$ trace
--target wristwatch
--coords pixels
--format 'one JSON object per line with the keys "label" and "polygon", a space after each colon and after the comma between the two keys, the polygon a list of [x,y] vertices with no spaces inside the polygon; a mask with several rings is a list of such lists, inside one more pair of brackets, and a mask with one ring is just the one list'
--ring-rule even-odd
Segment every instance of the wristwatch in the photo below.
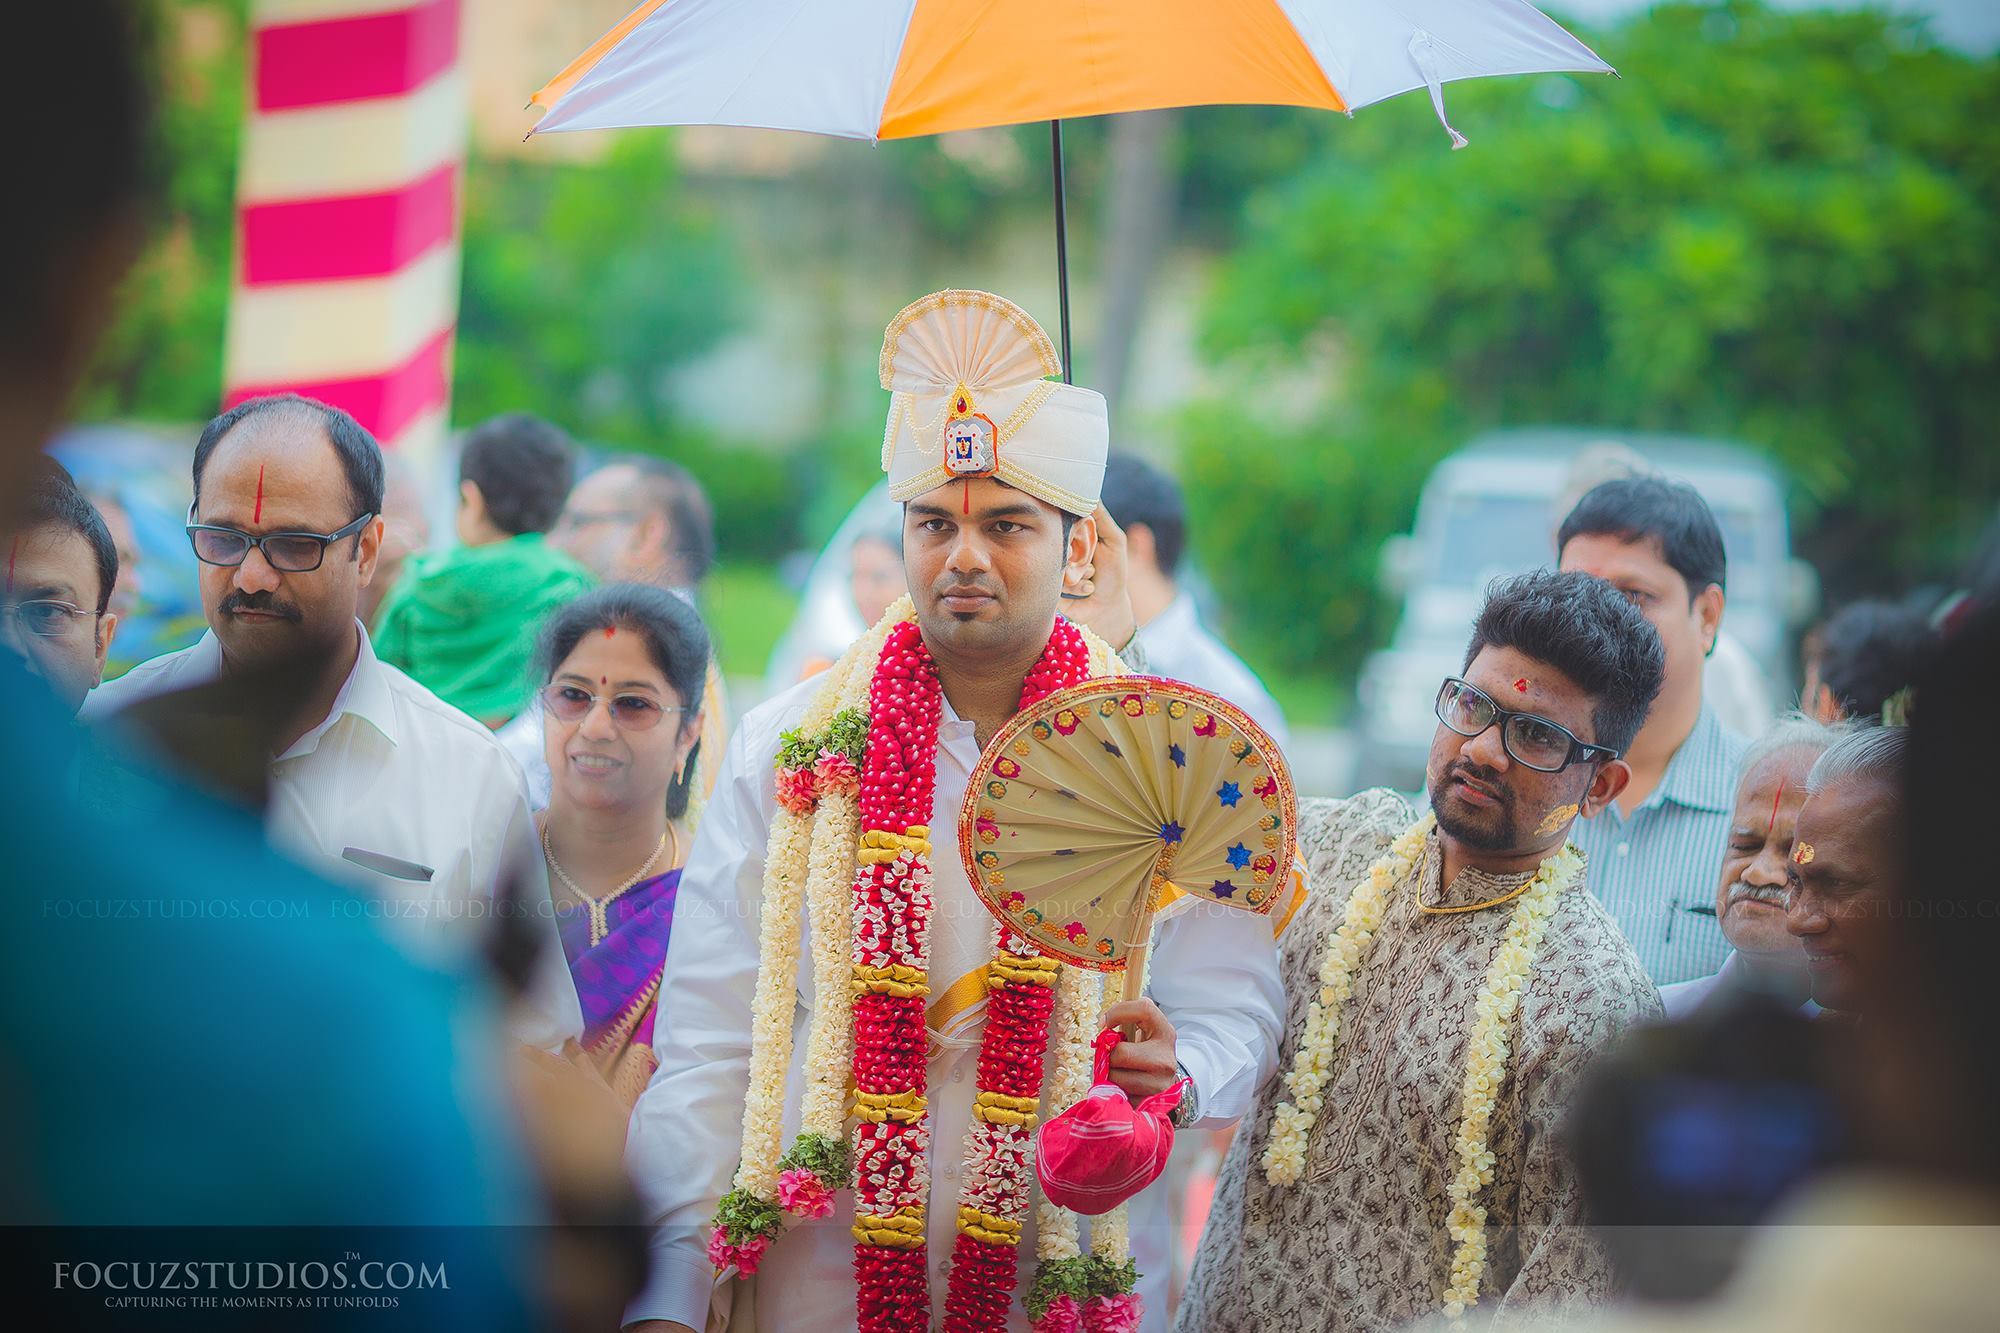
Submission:
{"label": "wristwatch", "polygon": [[1198,1093],[1196,1087],[1184,1066],[1176,1061],[1176,1072],[1179,1078],[1186,1081],[1180,1101],[1169,1116],[1169,1123],[1176,1129],[1188,1129],[1200,1118]]}

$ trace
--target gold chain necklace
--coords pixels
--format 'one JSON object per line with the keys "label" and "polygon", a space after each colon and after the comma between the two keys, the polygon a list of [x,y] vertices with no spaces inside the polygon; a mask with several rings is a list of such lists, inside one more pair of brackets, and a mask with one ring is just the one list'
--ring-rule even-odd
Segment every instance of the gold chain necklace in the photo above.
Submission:
{"label": "gold chain necklace", "polygon": [[1531,874],[1523,883],[1513,890],[1486,901],[1460,906],[1432,906],[1423,902],[1421,897],[1424,866],[1420,863],[1417,869],[1418,873],[1412,877],[1412,888],[1415,905],[1420,913],[1431,915],[1450,915],[1474,912],[1505,904],[1520,897],[1536,884],[1539,878],[1539,872]]}
{"label": "gold chain necklace", "polygon": [[655,850],[639,870],[612,892],[600,898],[586,893],[562,867],[553,852],[548,831],[546,820],[541,830],[541,840],[548,865],[562,881],[588,907],[590,923],[590,943],[593,947],[601,942],[609,933],[607,906],[646,878],[672,839],[674,849],[673,860],[679,860],[678,836],[670,820]]}

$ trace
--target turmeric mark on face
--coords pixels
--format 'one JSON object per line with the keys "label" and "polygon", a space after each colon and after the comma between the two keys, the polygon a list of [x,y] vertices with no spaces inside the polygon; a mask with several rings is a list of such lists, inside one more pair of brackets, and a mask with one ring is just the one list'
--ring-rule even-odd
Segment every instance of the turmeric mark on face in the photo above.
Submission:
{"label": "turmeric mark on face", "polygon": [[1556,832],[1579,813],[1580,805],[1572,803],[1550,810],[1536,830],[1537,835],[1546,835]]}

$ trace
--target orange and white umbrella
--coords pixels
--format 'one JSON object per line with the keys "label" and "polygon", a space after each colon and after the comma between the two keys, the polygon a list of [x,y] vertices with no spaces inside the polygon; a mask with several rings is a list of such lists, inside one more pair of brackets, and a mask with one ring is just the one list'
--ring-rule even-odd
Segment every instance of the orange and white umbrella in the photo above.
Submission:
{"label": "orange and white umbrella", "polygon": [[1064,377],[1069,376],[1069,319],[1060,122],[1064,119],[1161,108],[1229,104],[1293,105],[1348,112],[1422,86],[1457,148],[1466,142],[1445,120],[1442,83],[1472,77],[1549,72],[1614,72],[1593,52],[1525,0],[645,0],[530,99],[547,112],[531,133],[662,125],[722,125],[800,131],[874,141],[1047,120],[1051,122]]}
{"label": "orange and white umbrella", "polygon": [[1227,104],[1278,104],[1348,111],[1427,86],[1442,116],[1441,83],[1472,77],[1557,71],[1612,72],[1592,51],[1523,0],[646,0],[531,98],[548,112],[535,132],[658,125],[714,124],[803,131],[868,140],[897,139],[966,129],[1169,107]]}

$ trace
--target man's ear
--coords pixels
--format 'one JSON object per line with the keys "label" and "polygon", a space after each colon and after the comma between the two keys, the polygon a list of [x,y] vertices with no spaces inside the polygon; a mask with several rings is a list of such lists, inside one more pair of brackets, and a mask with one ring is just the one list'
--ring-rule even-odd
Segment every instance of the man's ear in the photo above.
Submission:
{"label": "man's ear", "polygon": [[1150,527],[1142,523],[1124,524],[1128,564],[1128,568],[1158,571],[1156,539]]}
{"label": "man's ear", "polygon": [[105,611],[99,619],[95,651],[95,677],[91,683],[91,689],[101,684],[109,650],[116,633],[119,621],[116,612]]}
{"label": "man's ear", "polygon": [[[365,588],[371,583],[376,568],[385,531],[385,520],[378,516],[363,528],[356,538],[357,574],[358,586]],[[472,488],[473,494],[477,496],[477,487],[468,482],[463,485]]]}
{"label": "man's ear", "polygon": [[1841,703],[1829,686],[1822,683],[1817,686],[1812,698],[1806,702],[1806,710],[1816,721],[1831,726],[1844,720],[1845,715]]}
{"label": "man's ear", "polygon": [[459,508],[475,520],[485,517],[486,508],[482,493],[477,483],[470,480],[462,480],[459,489]]}
{"label": "man's ear", "polygon": [[1704,656],[1712,654],[1715,646],[1724,609],[1725,597],[1721,587],[1711,584],[1695,599],[1694,608],[1700,628]]}
{"label": "man's ear", "polygon": [[1097,529],[1094,517],[1085,516],[1077,519],[1070,528],[1066,544],[1062,581],[1062,593],[1074,597],[1087,597],[1093,591],[1095,575],[1095,558],[1097,546]]}
{"label": "man's ear", "polygon": [[1630,782],[1632,775],[1631,767],[1621,758],[1600,763],[1579,804],[1581,817],[1593,817],[1613,803]]}

